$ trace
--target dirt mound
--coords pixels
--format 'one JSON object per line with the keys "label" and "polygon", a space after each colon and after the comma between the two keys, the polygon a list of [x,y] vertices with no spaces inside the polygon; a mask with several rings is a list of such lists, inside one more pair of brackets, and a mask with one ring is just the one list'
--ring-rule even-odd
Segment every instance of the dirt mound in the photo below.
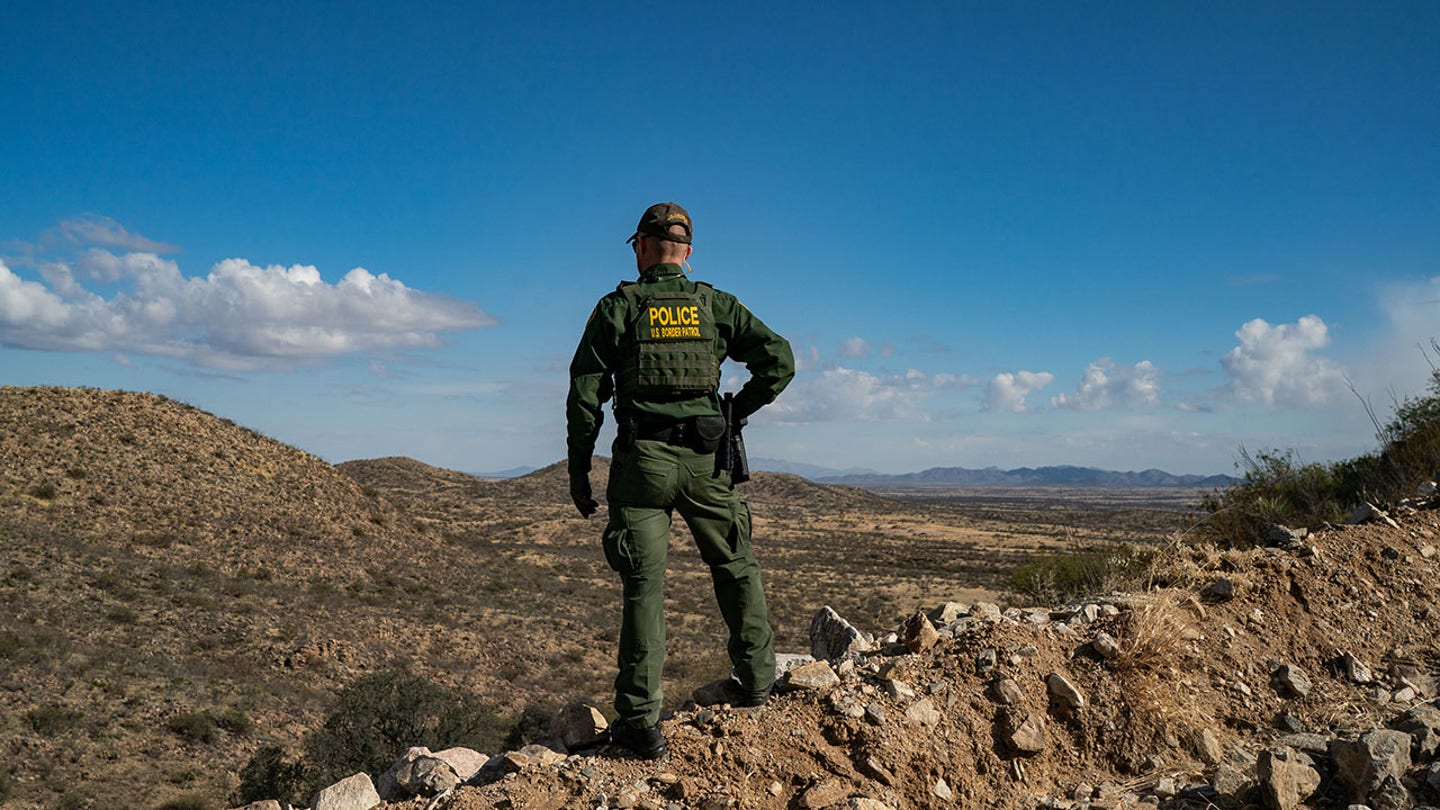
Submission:
{"label": "dirt mound", "polygon": [[185,545],[228,572],[265,565],[289,568],[300,566],[323,545],[328,553],[378,544],[400,545],[407,534],[388,525],[393,510],[318,458],[193,407],[151,394],[81,389],[0,387],[0,521],[17,534],[59,533],[107,544],[166,550]]}
{"label": "dirt mound", "polygon": [[[588,755],[483,787],[460,788],[449,808],[593,807],[626,795],[634,806],[782,808],[854,807],[847,800],[869,798],[892,808],[1069,806],[1081,797],[1092,806],[1114,806],[1150,795],[1168,807],[1239,806],[1244,793],[1216,793],[1225,769],[1253,774],[1256,755],[1289,733],[1323,741],[1382,726],[1411,706],[1433,700],[1440,669],[1440,558],[1434,545],[1440,524],[1434,511],[1407,515],[1398,528],[1376,525],[1332,529],[1312,536],[1301,549],[1237,551],[1176,547],[1161,557],[1156,586],[1144,594],[1118,595],[1059,611],[1011,609],[1003,618],[965,618],[928,651],[915,655],[895,645],[856,660],[837,687],[779,696],[758,713],[681,709],[664,724],[673,760],[660,764]],[[1342,808],[1350,803],[1333,780],[1323,785],[1309,806]],[[1356,683],[1341,662],[1348,653],[1375,673],[1372,683]],[[1106,657],[1090,643],[1103,631],[1118,641],[1118,656]],[[1084,702],[1073,706],[1051,684],[1057,676],[1075,687]],[[1278,675],[1293,668],[1310,681],[1302,696]]]}

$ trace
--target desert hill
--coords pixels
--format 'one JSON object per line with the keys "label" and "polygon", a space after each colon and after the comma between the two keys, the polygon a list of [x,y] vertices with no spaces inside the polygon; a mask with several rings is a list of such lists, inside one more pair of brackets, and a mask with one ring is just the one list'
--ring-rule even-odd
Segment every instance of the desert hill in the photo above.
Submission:
{"label": "desert hill", "polygon": [[[494,709],[488,736],[497,748],[530,710],[544,713],[571,699],[607,703],[619,588],[599,549],[600,518],[585,522],[572,512],[562,469],[553,466],[520,479],[490,482],[398,458],[335,466],[214,415],[155,395],[97,390],[0,387],[0,751],[0,800],[4,807],[155,807],[172,800],[221,808],[241,766],[264,744],[294,751],[323,720],[336,691],[366,674],[398,667],[477,696]],[[1077,542],[1156,538],[1167,517],[1125,527],[1061,528],[1046,520],[987,519],[942,506],[897,502],[854,489],[819,486],[791,476],[762,474],[747,486],[776,629],[783,650],[805,650],[809,618],[826,603],[865,627],[881,627],[920,604],[996,597],[1009,571],[1031,553]],[[672,652],[664,676],[671,705],[725,668],[720,622],[711,603],[708,577],[677,527],[667,590]],[[604,464],[597,460],[593,481],[603,489]]]}

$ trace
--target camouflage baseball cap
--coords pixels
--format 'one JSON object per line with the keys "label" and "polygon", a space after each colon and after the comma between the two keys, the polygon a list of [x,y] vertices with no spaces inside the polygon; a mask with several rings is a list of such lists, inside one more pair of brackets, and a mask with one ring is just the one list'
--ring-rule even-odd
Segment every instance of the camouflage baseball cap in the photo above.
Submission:
{"label": "camouflage baseball cap", "polygon": [[[684,244],[690,244],[693,236],[691,218],[684,208],[674,202],[663,202],[650,206],[643,214],[637,226],[636,231],[626,242],[632,242],[641,236],[648,236]],[[684,234],[671,233],[669,229],[675,225],[683,226]]]}

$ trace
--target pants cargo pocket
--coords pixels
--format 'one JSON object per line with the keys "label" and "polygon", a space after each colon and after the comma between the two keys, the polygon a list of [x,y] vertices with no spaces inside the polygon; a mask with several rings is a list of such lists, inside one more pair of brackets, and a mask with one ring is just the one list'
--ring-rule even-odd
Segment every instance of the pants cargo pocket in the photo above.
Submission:
{"label": "pants cargo pocket", "polygon": [[604,532],[602,538],[602,545],[607,562],[612,570],[624,574],[633,570],[634,566],[634,551],[632,533],[627,527],[609,527]]}
{"label": "pants cargo pocket", "polygon": [[752,527],[751,513],[748,504],[742,500],[738,500],[734,507],[731,530],[727,538],[732,552],[738,555],[749,551]]}

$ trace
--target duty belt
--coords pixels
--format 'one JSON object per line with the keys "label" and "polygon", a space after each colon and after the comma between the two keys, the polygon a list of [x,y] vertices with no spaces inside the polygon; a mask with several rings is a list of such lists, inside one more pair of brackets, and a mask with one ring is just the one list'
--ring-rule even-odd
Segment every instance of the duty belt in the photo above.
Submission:
{"label": "duty belt", "polygon": [[693,426],[690,420],[641,419],[636,422],[635,438],[639,440],[659,441],[677,445],[685,445],[693,435]]}

